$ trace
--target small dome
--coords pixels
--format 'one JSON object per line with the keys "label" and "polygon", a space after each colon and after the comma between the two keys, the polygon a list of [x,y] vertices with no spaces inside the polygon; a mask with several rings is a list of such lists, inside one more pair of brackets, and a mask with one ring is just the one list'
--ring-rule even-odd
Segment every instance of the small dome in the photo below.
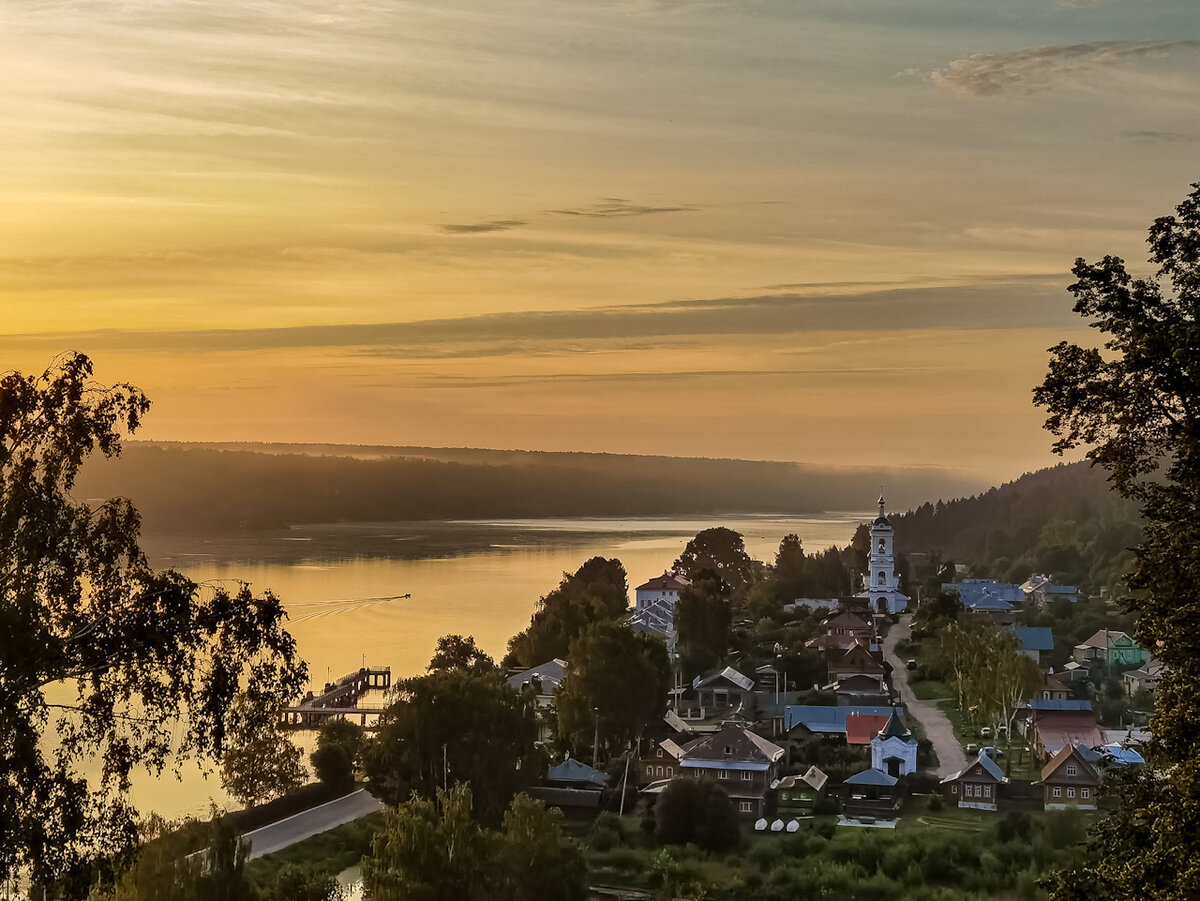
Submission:
{"label": "small dome", "polygon": [[877,517],[873,524],[874,527],[880,527],[889,529],[891,528],[890,523],[886,517],[882,515]]}

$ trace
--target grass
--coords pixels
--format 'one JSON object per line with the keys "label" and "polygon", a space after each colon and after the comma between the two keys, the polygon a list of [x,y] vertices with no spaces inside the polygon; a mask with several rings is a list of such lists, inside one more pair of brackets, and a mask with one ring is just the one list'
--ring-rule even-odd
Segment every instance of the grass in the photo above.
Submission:
{"label": "grass", "polygon": [[288,865],[319,869],[334,875],[349,867],[356,865],[369,849],[373,835],[383,824],[383,812],[377,812],[311,837],[279,851],[248,862],[246,872],[251,881],[259,885],[269,884],[275,880],[280,869]]}
{"label": "grass", "polygon": [[911,687],[916,698],[920,700],[937,700],[951,698],[952,693],[949,687],[943,682],[935,680],[925,680],[911,683]]}

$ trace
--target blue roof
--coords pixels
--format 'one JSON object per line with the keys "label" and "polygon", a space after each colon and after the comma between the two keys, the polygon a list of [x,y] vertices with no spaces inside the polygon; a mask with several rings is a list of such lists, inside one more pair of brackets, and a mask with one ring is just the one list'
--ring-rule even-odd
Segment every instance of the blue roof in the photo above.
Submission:
{"label": "blue roof", "polygon": [[561,763],[550,769],[547,781],[556,782],[588,782],[601,786],[607,784],[608,779],[607,775],[573,758],[568,757]]}
{"label": "blue roof", "polygon": [[1111,762],[1117,765],[1140,765],[1145,764],[1145,759],[1141,754],[1134,750],[1126,748],[1109,746],[1105,746],[1102,750],[1107,757],[1111,758]]}
{"label": "blue roof", "polygon": [[897,785],[898,779],[881,770],[875,769],[868,769],[846,779],[843,784],[852,785],[862,785],[890,787]]}
{"label": "blue roof", "polygon": [[890,717],[894,712],[902,713],[902,708],[887,706],[831,706],[793,705],[784,708],[784,723],[785,731],[790,731],[795,725],[803,725],[811,731],[845,733],[846,729],[846,720],[849,714],[853,713],[865,716]]}
{"label": "blue roof", "polygon": [[1046,627],[1013,627],[1012,630],[1025,651],[1052,651],[1054,647],[1051,628]]}
{"label": "blue roof", "polygon": [[1092,711],[1092,706],[1090,700],[1060,700],[1034,699],[1030,701],[1030,708],[1035,711]]}

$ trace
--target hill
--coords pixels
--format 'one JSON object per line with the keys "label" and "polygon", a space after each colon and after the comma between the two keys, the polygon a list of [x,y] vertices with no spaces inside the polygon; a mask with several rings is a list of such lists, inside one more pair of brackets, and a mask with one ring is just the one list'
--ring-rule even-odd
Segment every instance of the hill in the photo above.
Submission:
{"label": "hill", "polygon": [[885,485],[894,506],[914,505],[929,497],[960,495],[983,487],[979,480],[952,471],[934,468],[823,467],[796,463],[605,454],[323,445],[218,445],[130,442],[118,460],[95,462],[85,469],[75,494],[88,498],[128,496],[141,510],[147,532],[201,532],[282,527],[301,523],[463,519],[703,515],[735,512],[795,514],[870,508],[879,485]]}

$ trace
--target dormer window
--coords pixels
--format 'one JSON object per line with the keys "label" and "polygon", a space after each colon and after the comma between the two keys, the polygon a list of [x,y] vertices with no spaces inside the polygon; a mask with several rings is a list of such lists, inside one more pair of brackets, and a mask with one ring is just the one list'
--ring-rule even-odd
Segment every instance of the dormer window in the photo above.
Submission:
{"label": "dormer window", "polygon": [[1073,764],[1068,764],[1065,771],[1067,776],[1076,776],[1078,772],[1077,766]]}
{"label": "dormer window", "polygon": [[732,756],[732,746],[725,746],[724,751],[726,757]]}

